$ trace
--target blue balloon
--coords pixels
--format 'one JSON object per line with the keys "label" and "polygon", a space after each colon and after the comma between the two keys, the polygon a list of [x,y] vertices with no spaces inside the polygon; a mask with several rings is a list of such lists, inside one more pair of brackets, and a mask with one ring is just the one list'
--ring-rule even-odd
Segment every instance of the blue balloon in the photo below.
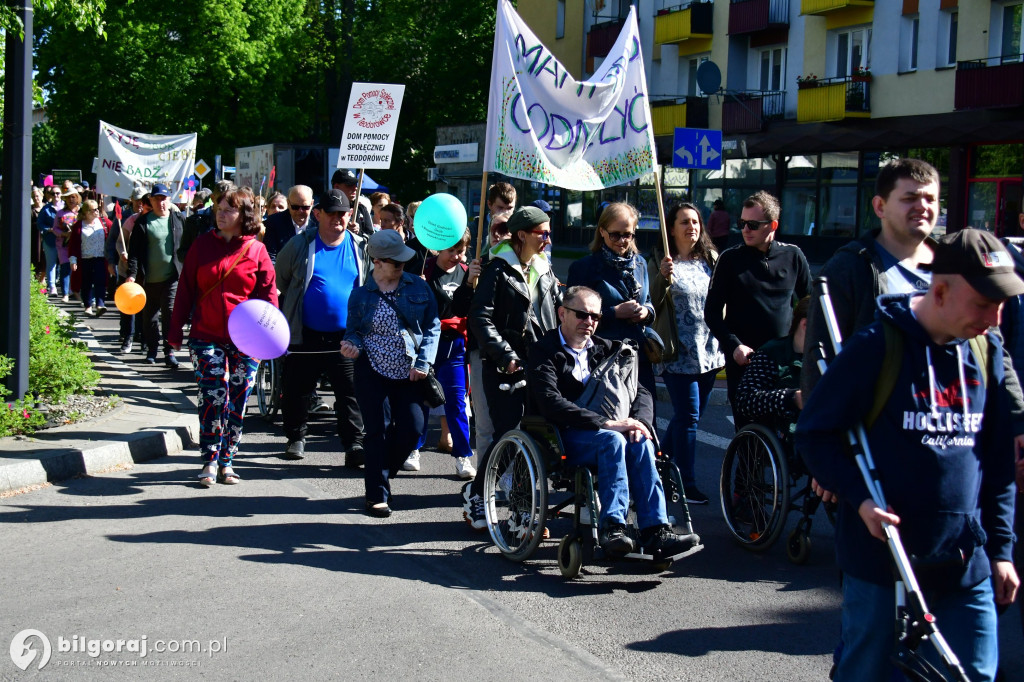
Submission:
{"label": "blue balloon", "polygon": [[451,247],[461,240],[467,230],[467,212],[460,200],[452,194],[442,193],[427,197],[420,205],[414,214],[414,229],[416,238],[426,248],[435,251],[441,251]]}

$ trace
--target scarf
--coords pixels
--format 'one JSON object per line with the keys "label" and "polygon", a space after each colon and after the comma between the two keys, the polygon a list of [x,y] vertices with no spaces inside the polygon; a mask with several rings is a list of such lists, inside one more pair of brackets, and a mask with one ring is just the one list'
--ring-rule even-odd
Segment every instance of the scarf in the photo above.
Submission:
{"label": "scarf", "polygon": [[635,267],[638,260],[634,254],[624,256],[620,256],[611,250],[606,244],[602,244],[600,253],[605,264],[614,269],[620,272],[622,280],[626,287],[629,293],[628,298],[639,302],[641,287],[639,282],[635,274]]}

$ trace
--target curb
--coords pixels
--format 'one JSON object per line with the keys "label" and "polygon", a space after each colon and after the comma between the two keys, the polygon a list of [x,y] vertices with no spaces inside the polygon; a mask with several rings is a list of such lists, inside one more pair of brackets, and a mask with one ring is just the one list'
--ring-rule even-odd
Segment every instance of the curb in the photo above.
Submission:
{"label": "curb", "polygon": [[90,328],[80,322],[75,325],[77,339],[87,345],[94,366],[101,375],[100,389],[115,393],[118,385],[129,387],[136,397],[124,399],[119,407],[95,419],[41,431],[31,436],[17,436],[0,439],[0,495],[84,475],[92,475],[181,452],[198,444],[198,425],[191,403],[178,392],[168,390],[141,376],[99,344]]}

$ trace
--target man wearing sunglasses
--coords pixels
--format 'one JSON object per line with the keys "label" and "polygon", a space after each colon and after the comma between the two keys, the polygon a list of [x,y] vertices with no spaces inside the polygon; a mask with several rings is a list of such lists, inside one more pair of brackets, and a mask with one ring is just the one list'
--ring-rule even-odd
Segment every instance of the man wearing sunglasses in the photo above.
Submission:
{"label": "man wearing sunglasses", "polygon": [[530,378],[529,387],[533,405],[542,416],[559,428],[569,464],[596,467],[598,475],[598,497],[600,502],[599,541],[605,551],[614,554],[626,554],[639,549],[626,531],[626,519],[632,490],[643,551],[657,559],[677,556],[700,544],[697,535],[675,535],[668,520],[664,490],[655,466],[655,452],[651,437],[654,417],[652,396],[637,380],[636,361],[622,383],[611,379],[606,387],[613,398],[604,397],[603,404],[614,403],[618,412],[611,414],[591,410],[578,404],[589,382],[600,381],[594,373],[604,360],[617,352],[625,342],[607,340],[594,336],[602,311],[600,294],[582,285],[568,288],[558,312],[560,326],[548,332],[530,348],[528,365]]}
{"label": "man wearing sunglasses", "polygon": [[304,231],[310,226],[318,226],[314,211],[313,190],[305,185],[296,185],[289,189],[287,198],[288,210],[279,212],[269,217],[265,222],[265,232],[264,243],[271,258],[275,263],[278,254],[290,240]]}
{"label": "man wearing sunglasses", "polygon": [[811,292],[810,268],[802,251],[796,246],[775,241],[775,235],[779,225],[780,207],[778,200],[768,192],[759,191],[745,200],[738,225],[741,229],[744,243],[725,250],[720,256],[710,283],[704,310],[706,323],[721,345],[726,357],[727,389],[737,431],[749,422],[736,407],[736,395],[744,370],[755,350],[766,342],[789,334],[794,303]]}

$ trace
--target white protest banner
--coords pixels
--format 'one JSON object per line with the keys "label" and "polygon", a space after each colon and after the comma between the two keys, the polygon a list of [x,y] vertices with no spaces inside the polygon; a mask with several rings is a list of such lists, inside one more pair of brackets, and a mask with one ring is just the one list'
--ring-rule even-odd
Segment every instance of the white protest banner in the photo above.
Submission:
{"label": "white protest banner", "polygon": [[405,85],[358,83],[353,83],[345,119],[345,123],[337,163],[337,168],[390,168],[398,121],[405,89]]}
{"label": "white protest banner", "polygon": [[98,149],[99,167],[97,173],[97,192],[121,198],[130,198],[134,186],[138,184],[149,186],[158,182],[167,184],[172,193],[180,192],[186,179],[192,175],[196,156],[197,133],[175,135],[154,135],[134,132],[113,126],[100,120]]}
{"label": "white protest banner", "polygon": [[493,54],[484,165],[484,170],[575,190],[593,190],[626,183],[652,171],[655,155],[646,82],[635,13],[633,6],[617,40],[591,81],[577,82],[520,18],[507,0],[499,0]]}

